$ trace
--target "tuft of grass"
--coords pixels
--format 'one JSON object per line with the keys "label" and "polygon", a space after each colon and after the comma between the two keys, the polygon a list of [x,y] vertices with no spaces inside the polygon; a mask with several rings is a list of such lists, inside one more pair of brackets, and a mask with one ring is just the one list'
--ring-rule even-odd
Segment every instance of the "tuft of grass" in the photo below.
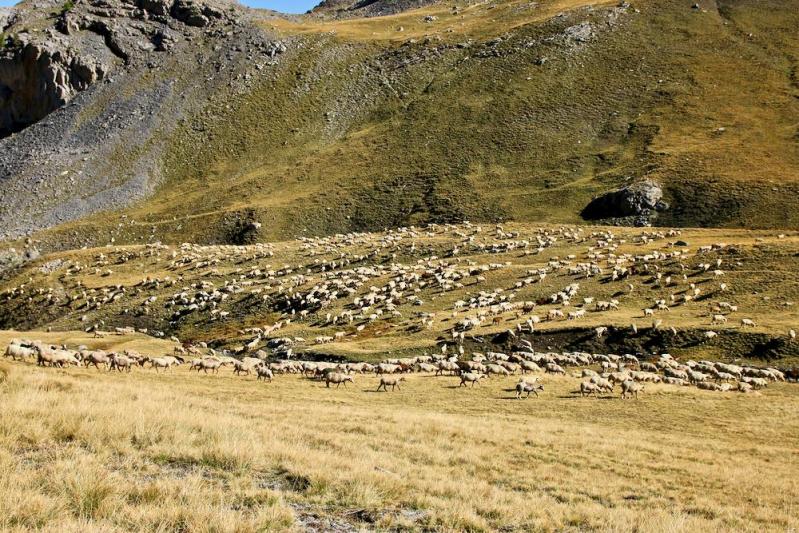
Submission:
{"label": "tuft of grass", "polygon": [[0,385],[4,385],[9,381],[11,374],[11,365],[5,362],[0,361]]}

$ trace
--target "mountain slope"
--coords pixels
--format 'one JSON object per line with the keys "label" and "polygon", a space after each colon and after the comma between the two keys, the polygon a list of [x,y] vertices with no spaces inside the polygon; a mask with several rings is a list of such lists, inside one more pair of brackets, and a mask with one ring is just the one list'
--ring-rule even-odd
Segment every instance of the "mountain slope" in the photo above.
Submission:
{"label": "mountain slope", "polygon": [[[112,170],[123,188],[139,182],[136,194],[88,205],[78,217],[103,208],[115,208],[37,235],[46,248],[117,242],[242,242],[461,219],[575,222],[594,196],[644,178],[661,183],[668,208],[651,221],[666,225],[799,227],[799,212],[792,201],[799,189],[799,89],[796,79],[798,2],[705,1],[696,9],[677,1],[643,1],[632,5],[584,5],[574,0],[554,0],[537,4],[512,0],[454,8],[445,2],[384,17],[325,20],[248,13],[246,27],[254,39],[279,40],[285,51],[258,68],[242,53],[239,74],[210,71],[212,91],[189,65],[214,66],[214,36],[203,37],[209,55],[179,56],[156,71],[185,80],[168,104],[160,127],[134,150],[121,134],[98,151],[87,141],[77,149],[101,156],[111,164],[84,172],[81,187],[64,182],[58,160],[46,161],[59,188],[49,216],[41,216],[41,196],[14,192],[6,183],[29,183],[31,173],[5,171],[3,193],[15,199],[0,215],[9,236],[61,222],[63,199],[85,197],[80,188]],[[52,116],[107,111],[102,89],[91,90]],[[1,142],[9,150],[25,150],[39,124]],[[232,91],[224,85],[238,76],[247,80]]]}

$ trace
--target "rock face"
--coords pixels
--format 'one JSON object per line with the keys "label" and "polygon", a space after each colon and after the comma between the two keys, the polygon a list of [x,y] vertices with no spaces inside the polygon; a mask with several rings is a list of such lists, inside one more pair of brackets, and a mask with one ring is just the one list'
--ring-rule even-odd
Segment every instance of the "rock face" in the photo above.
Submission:
{"label": "rock face", "polygon": [[33,124],[70,101],[78,94],[123,66],[137,67],[148,61],[152,52],[167,50],[186,27],[203,28],[236,22],[236,14],[232,4],[193,0],[138,0],[137,4],[118,0],[78,0],[68,9],[56,3],[51,7],[57,15],[45,30],[32,31],[27,27],[42,24],[41,15],[45,10],[24,12],[24,6],[0,16],[0,26],[7,36],[0,47],[0,138]]}
{"label": "rock face", "polygon": [[661,186],[652,180],[643,180],[597,197],[583,209],[581,216],[587,220],[599,220],[624,225],[648,225],[658,212],[668,209],[668,204],[662,200],[663,194]]}
{"label": "rock face", "polygon": [[[66,104],[78,93],[100,80],[113,68],[114,60],[113,53],[79,56],[64,40],[56,39],[46,42],[36,42],[23,35],[12,49],[7,49],[0,57],[0,137],[6,136],[40,120],[54,110]],[[102,38],[96,37],[98,46],[103,44]]]}
{"label": "rock face", "polygon": [[102,210],[120,208],[151,193],[161,178],[161,160],[169,134],[180,122],[223,92],[227,96],[246,89],[249,78],[277,64],[278,56],[288,48],[257,26],[244,6],[222,0],[76,0],[67,9],[62,0],[41,0],[21,3],[0,17],[4,42],[0,44],[0,240],[17,237]]}

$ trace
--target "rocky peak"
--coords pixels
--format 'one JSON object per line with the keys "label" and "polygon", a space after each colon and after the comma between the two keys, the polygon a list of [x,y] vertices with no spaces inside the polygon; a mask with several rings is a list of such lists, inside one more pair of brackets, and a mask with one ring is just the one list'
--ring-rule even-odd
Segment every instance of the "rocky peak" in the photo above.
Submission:
{"label": "rocky peak", "polygon": [[134,68],[151,62],[153,53],[168,52],[177,42],[188,42],[206,32],[224,34],[224,27],[239,25],[244,11],[238,4],[216,0],[77,0],[62,4],[52,2],[47,6],[22,4],[13,10],[5,10],[0,18],[0,27],[5,28],[0,54],[0,138],[26,127],[66,104],[79,93],[121,68]]}

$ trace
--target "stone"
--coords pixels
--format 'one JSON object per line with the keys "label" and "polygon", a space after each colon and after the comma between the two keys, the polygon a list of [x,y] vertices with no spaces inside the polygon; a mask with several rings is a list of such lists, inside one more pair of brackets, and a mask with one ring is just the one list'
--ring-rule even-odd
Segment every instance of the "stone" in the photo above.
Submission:
{"label": "stone", "polygon": [[659,184],[651,180],[643,180],[604,194],[591,201],[581,212],[581,216],[587,220],[618,219],[632,217],[634,225],[645,225],[656,212],[663,211],[669,208],[668,204],[663,201],[663,191]]}

